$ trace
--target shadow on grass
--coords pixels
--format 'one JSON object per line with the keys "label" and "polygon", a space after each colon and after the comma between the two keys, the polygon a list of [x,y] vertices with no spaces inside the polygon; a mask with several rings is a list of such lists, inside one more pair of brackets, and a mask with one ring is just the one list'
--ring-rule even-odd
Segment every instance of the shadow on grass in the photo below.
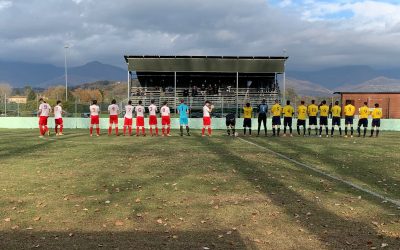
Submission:
{"label": "shadow on grass", "polygon": [[[360,157],[352,157],[353,162],[351,167],[347,168],[341,167],[345,162],[340,160],[332,154],[331,149],[328,148],[318,152],[321,155],[323,155],[323,164],[329,166],[329,172],[333,171],[343,178],[353,178],[358,180],[363,183],[365,183],[372,187],[381,194],[390,198],[400,198],[400,181],[394,178],[385,170],[376,166],[375,168],[371,168],[371,162],[364,155],[360,155]],[[276,142],[282,147],[290,147],[290,149],[296,152],[301,152],[301,155],[306,155],[313,158],[316,152],[298,143],[291,143],[288,145],[284,145],[283,142]],[[277,152],[282,153],[295,159],[299,159],[298,155],[293,155],[293,153],[286,153],[279,149],[274,148],[273,150]],[[250,140],[266,147],[270,146],[265,142],[261,142],[258,140]],[[386,180],[385,183],[377,183],[379,176]],[[386,182],[391,184],[391,186],[383,186]],[[324,171],[324,169],[318,168]]]}
{"label": "shadow on grass", "polygon": [[[236,162],[235,167],[238,173],[246,180],[251,183],[263,193],[268,196],[275,205],[284,209],[289,217],[293,217],[293,223],[297,223],[319,238],[323,242],[327,243],[327,248],[334,249],[365,248],[370,241],[379,246],[383,243],[389,244],[389,246],[400,246],[400,239],[381,235],[376,230],[372,224],[359,221],[352,219],[341,217],[329,211],[321,205],[316,202],[304,199],[300,194],[289,188],[281,181],[275,178],[268,178],[266,171],[258,166],[260,162],[256,162],[251,160],[247,160],[236,155],[225,145],[213,143],[212,140],[206,139],[202,142],[209,144],[220,156],[224,161],[228,156],[231,162]],[[303,189],[315,190],[315,184],[311,184],[309,180],[303,183],[301,179],[309,176],[311,172],[304,169],[303,176],[296,176],[301,183]],[[296,214],[301,215],[295,219]],[[285,168],[279,165],[279,168],[283,169]],[[305,216],[308,212],[310,216]]]}
{"label": "shadow on grass", "polygon": [[[227,230],[206,231],[149,231],[97,232],[74,232],[70,237],[70,232],[49,232],[9,231],[0,233],[0,249],[101,249],[196,249],[245,249],[250,248],[254,249],[249,242],[244,242],[237,231],[233,231],[231,235],[226,235]],[[225,235],[221,239],[217,235]]]}

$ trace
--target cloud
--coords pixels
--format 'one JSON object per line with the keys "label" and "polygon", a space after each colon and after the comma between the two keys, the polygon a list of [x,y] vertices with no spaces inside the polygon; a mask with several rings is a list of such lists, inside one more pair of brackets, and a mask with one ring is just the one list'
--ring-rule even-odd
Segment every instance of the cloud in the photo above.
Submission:
{"label": "cloud", "polygon": [[225,0],[169,0],[135,0],[98,1],[88,0],[56,0],[50,1],[34,0],[28,1],[16,0],[9,4],[0,0],[0,60],[20,60],[34,62],[52,63],[62,65],[64,53],[64,44],[70,44],[69,61],[75,65],[94,60],[124,66],[123,54],[169,54],[224,55],[283,55],[283,49],[287,49],[290,59],[288,66],[294,69],[301,68],[324,67],[345,64],[368,64],[381,67],[389,67],[398,63],[396,59],[400,53],[397,43],[400,37],[400,23],[396,14],[400,5],[391,2],[363,1],[329,1]]}

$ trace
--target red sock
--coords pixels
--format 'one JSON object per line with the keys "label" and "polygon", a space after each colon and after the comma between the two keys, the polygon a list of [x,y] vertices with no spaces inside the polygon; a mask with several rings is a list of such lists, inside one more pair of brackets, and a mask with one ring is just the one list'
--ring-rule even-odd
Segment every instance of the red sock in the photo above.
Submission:
{"label": "red sock", "polygon": [[93,129],[93,127],[90,127],[90,135],[92,135]]}
{"label": "red sock", "polygon": [[153,135],[153,130],[151,126],[150,129],[150,134]]}
{"label": "red sock", "polygon": [[136,127],[136,135],[139,135],[139,127]]}
{"label": "red sock", "polygon": [[96,129],[97,135],[100,135],[100,128],[98,126]]}
{"label": "red sock", "polygon": [[39,126],[40,134],[41,135],[45,134],[43,132],[43,126]]}
{"label": "red sock", "polygon": [[158,127],[155,128],[156,132],[157,137],[159,134],[159,132]]}
{"label": "red sock", "polygon": [[119,131],[118,125],[116,128],[115,126],[116,135],[118,135],[118,129]]}
{"label": "red sock", "polygon": [[60,125],[60,130],[59,130],[61,134],[63,131],[63,125]]}
{"label": "red sock", "polygon": [[46,126],[48,125],[44,126],[45,128],[45,133],[49,131],[48,127]]}
{"label": "red sock", "polygon": [[58,126],[56,124],[55,128],[55,132],[57,135],[58,131]]}
{"label": "red sock", "polygon": [[132,127],[130,125],[128,128],[129,132],[129,135],[132,135]]}
{"label": "red sock", "polygon": [[170,127],[168,127],[167,130],[167,134],[170,134]]}
{"label": "red sock", "polygon": [[205,128],[202,128],[202,135],[206,134],[205,133]]}
{"label": "red sock", "polygon": [[145,135],[145,127],[142,127],[142,134]]}
{"label": "red sock", "polygon": [[108,131],[108,135],[110,135],[112,131],[112,127],[110,126],[109,125]]}
{"label": "red sock", "polygon": [[208,134],[211,135],[212,131],[212,129],[210,128],[208,128]]}
{"label": "red sock", "polygon": [[126,126],[123,126],[123,134],[126,135]]}
{"label": "red sock", "polygon": [[162,132],[163,136],[165,133],[165,129],[166,128],[162,127]]}

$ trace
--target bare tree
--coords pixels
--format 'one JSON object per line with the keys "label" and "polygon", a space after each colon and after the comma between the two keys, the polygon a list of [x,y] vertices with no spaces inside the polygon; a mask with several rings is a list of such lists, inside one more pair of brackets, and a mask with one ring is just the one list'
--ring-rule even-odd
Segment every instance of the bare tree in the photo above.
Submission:
{"label": "bare tree", "polygon": [[12,88],[10,84],[6,83],[0,83],[0,96],[4,101],[4,97],[6,96],[8,97],[10,96],[12,92]]}

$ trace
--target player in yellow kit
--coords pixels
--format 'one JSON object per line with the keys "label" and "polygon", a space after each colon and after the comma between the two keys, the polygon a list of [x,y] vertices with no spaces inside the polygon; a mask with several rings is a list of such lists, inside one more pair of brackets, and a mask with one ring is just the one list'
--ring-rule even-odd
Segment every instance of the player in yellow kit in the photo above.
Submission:
{"label": "player in yellow kit", "polygon": [[286,106],[283,108],[284,120],[284,135],[282,136],[286,136],[286,131],[288,125],[289,128],[290,136],[293,137],[292,132],[292,121],[294,112],[294,108],[290,105],[290,101],[289,100],[286,102]]}
{"label": "player in yellow kit", "polygon": [[278,100],[275,100],[275,104],[272,106],[271,111],[271,112],[273,116],[272,118],[273,136],[276,136],[276,129],[278,137],[280,133],[281,119],[282,108]]}
{"label": "player in yellow kit", "polygon": [[331,137],[333,137],[335,126],[338,126],[339,130],[340,136],[342,135],[341,122],[341,112],[342,110],[340,106],[339,105],[339,101],[336,101],[334,106],[331,108],[332,116],[332,124],[331,133]]}
{"label": "player in yellow kit", "polygon": [[323,100],[320,107],[319,106],[320,114],[320,122],[319,133],[319,137],[323,136],[322,135],[323,126],[324,128],[325,126],[326,133],[326,137],[328,137],[328,120],[329,110],[329,106],[327,105],[325,100]]}
{"label": "player in yellow kit", "polygon": [[351,137],[353,137],[354,128],[353,127],[353,122],[355,111],[355,107],[351,104],[351,100],[346,100],[346,106],[344,107],[345,119],[345,137],[347,137],[348,131],[348,127],[350,127],[351,131]]}
{"label": "player in yellow kit", "polygon": [[301,105],[297,107],[297,131],[299,136],[300,134],[300,126],[304,127],[303,128],[303,136],[305,136],[306,130],[306,122],[307,112],[307,108],[304,104],[306,103],[303,101],[301,101]]}
{"label": "player in yellow kit", "polygon": [[318,135],[317,120],[318,107],[319,106],[315,105],[315,100],[312,100],[310,105],[309,105],[307,109],[309,118],[309,126],[308,131],[309,137],[311,134],[311,129],[315,129],[315,135]]}
{"label": "player in yellow kit", "polygon": [[364,130],[363,137],[367,136],[366,135],[368,124],[368,117],[370,113],[369,107],[367,102],[364,102],[364,106],[359,109],[359,118],[357,131],[358,133],[358,137],[362,136],[361,135],[361,126],[363,126]]}
{"label": "player in yellow kit", "polygon": [[249,136],[251,136],[252,119],[252,115],[253,109],[250,104],[251,103],[246,103],[246,105],[243,109],[244,114],[244,118],[243,125],[244,135],[246,135],[246,128],[250,129],[249,130]]}
{"label": "player in yellow kit", "polygon": [[380,123],[380,121],[382,117],[382,112],[380,108],[378,103],[375,104],[375,109],[373,110],[371,116],[372,114],[372,124],[371,133],[370,137],[373,137],[374,131],[375,129],[376,133],[376,137],[378,137],[379,133]]}

